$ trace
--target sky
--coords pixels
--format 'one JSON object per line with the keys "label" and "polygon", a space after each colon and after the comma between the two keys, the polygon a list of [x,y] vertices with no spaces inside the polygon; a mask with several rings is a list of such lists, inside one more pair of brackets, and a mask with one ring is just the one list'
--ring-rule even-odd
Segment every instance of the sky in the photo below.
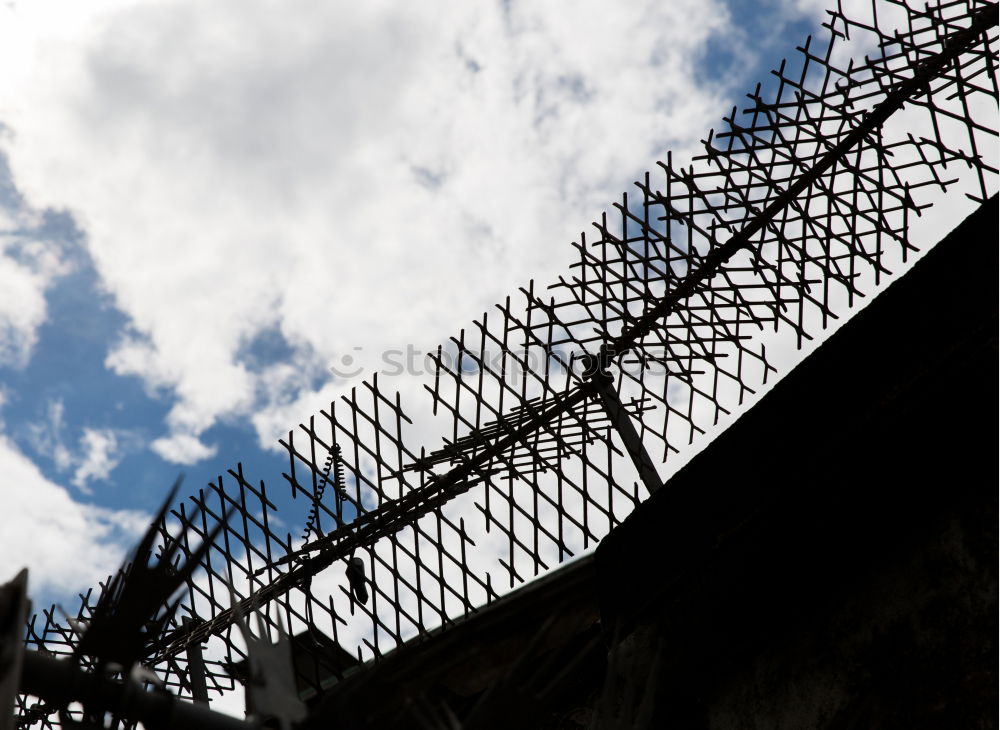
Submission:
{"label": "sky", "polygon": [[284,463],[276,438],[358,382],[343,369],[369,371],[388,349],[430,349],[529,278],[550,281],[569,259],[569,242],[670,149],[681,160],[692,155],[711,127],[809,33],[818,31],[825,3],[818,0],[628,2],[317,2],[313,0],[7,0],[0,9],[0,269],[0,552],[6,574],[28,565],[35,602],[65,601],[115,569],[179,473],[191,490],[240,462],[259,478],[278,480]]}

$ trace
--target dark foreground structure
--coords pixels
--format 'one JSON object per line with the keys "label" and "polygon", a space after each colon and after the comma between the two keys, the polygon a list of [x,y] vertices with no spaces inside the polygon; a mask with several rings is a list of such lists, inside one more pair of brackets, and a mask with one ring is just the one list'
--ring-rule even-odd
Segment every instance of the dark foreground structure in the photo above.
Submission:
{"label": "dark foreground structure", "polygon": [[[414,715],[443,719],[445,705],[461,719],[497,727],[600,728],[992,728],[997,726],[997,270],[998,210],[995,196],[813,354],[610,534],[594,554],[508,596],[423,645],[402,648],[369,673],[347,678],[318,703],[317,727],[338,717],[346,727],[413,727]],[[981,265],[969,267],[972,251]]]}

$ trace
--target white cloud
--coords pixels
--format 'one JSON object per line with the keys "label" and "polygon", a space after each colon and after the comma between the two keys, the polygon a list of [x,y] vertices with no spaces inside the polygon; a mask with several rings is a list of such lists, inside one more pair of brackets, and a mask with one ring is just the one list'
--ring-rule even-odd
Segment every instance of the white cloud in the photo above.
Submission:
{"label": "white cloud", "polygon": [[110,429],[102,429],[84,428],[80,441],[81,458],[72,479],[74,485],[84,489],[90,480],[107,480],[112,470],[117,466],[121,459],[120,448],[115,432]]}
{"label": "white cloud", "polygon": [[13,189],[4,190],[6,173],[0,159],[0,293],[0,366],[22,368],[27,365],[38,338],[38,329],[45,322],[47,315],[45,293],[57,277],[69,270],[56,241],[39,239],[35,234],[40,221],[38,214],[23,204]]}
{"label": "white cloud", "polygon": [[[411,342],[426,349],[534,275],[544,281],[566,261],[570,240],[667,148],[690,151],[722,109],[725,88],[694,77],[706,40],[729,27],[727,7],[713,0],[615,5],[597,2],[477,4],[327,3],[230,0],[214,3],[141,1],[97,3],[90,14],[73,3],[35,1],[5,10],[5,67],[21,69],[0,84],[0,119],[13,130],[5,142],[18,183],[35,204],[68,208],[85,229],[96,269],[134,327],[108,357],[108,367],[177,396],[157,452],[175,460],[204,458],[215,451],[196,440],[221,417],[253,415],[257,423],[274,423],[267,411],[312,398],[314,387],[255,371],[237,356],[261,331],[277,328],[302,359],[326,362],[358,345],[370,351]],[[753,45],[734,36],[738,50],[751,58]]]}
{"label": "white cloud", "polygon": [[65,407],[63,401],[59,398],[48,401],[45,416],[42,420],[28,424],[27,429],[32,446],[38,453],[47,455],[52,461],[57,470],[61,472],[67,470],[73,463],[74,457],[64,440],[64,432],[66,428],[65,417]]}
{"label": "white cloud", "polygon": [[22,367],[27,364],[32,349],[37,339],[37,329],[45,319],[46,311],[44,295],[45,281],[42,277],[8,256],[0,255],[0,290],[5,294],[0,299],[0,365]]}
{"label": "white cloud", "polygon": [[184,433],[175,433],[170,436],[154,440],[151,444],[153,451],[166,461],[181,464],[192,464],[216,455],[217,447],[204,445],[196,436]]}
{"label": "white cloud", "polygon": [[74,501],[65,488],[48,480],[28,458],[5,436],[0,433],[0,473],[4,481],[0,488],[0,513],[17,518],[4,520],[4,528],[0,532],[0,555],[4,556],[4,568],[12,574],[22,567],[29,567],[32,595],[69,596],[102,580],[119,566],[126,551],[148,524],[149,517],[137,511],[107,509]]}
{"label": "white cloud", "polygon": [[91,494],[90,481],[106,481],[114,469],[118,466],[126,451],[141,448],[141,441],[136,433],[122,429],[98,428],[83,426],[75,448],[67,445],[67,424],[64,401],[57,398],[48,401],[45,417],[26,426],[29,442],[34,450],[50,459],[58,472],[73,471],[71,483],[85,494]]}

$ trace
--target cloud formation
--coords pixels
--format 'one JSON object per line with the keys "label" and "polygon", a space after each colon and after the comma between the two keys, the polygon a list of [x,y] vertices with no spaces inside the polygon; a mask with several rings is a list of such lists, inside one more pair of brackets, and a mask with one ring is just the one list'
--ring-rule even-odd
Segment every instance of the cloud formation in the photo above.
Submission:
{"label": "cloud formation", "polygon": [[65,414],[65,407],[63,401],[59,399],[53,399],[48,402],[44,418],[32,423],[28,424],[27,429],[31,445],[37,453],[48,455],[56,469],[61,472],[69,469],[74,460],[74,456],[65,443],[64,433],[66,429]]}
{"label": "cloud formation", "polygon": [[5,483],[0,489],[0,514],[17,516],[5,521],[0,534],[0,555],[4,555],[4,568],[12,573],[23,567],[28,567],[32,595],[47,597],[67,596],[103,580],[119,566],[125,551],[145,529],[150,517],[138,511],[109,509],[74,502],[65,488],[47,479],[7,436],[0,433],[0,471]]}
{"label": "cloud formation", "polygon": [[41,235],[42,216],[25,204],[13,188],[3,185],[7,170],[0,169],[0,293],[0,367],[24,368],[29,361],[38,337],[38,329],[45,322],[47,314],[45,291],[69,268],[58,243]]}
{"label": "cloud formation", "polygon": [[[733,32],[728,7],[718,0],[665,3],[496,3],[486,6],[442,0],[436,4],[275,2],[267,0],[96,2],[88,11],[42,0],[6,9],[7,66],[25,69],[0,86],[0,119],[13,130],[3,141],[18,183],[35,205],[67,208],[83,227],[97,271],[132,325],[108,356],[108,366],[176,399],[156,451],[169,461],[192,462],[215,454],[200,436],[221,419],[252,415],[264,444],[317,401],[327,400],[340,384],[321,377],[332,358],[357,346],[371,352],[408,343],[433,345],[533,275],[545,282],[566,261],[569,241],[655,159],[671,147],[683,157],[722,110],[726,83],[695,74],[712,39],[724,38],[735,56],[752,58],[755,41]],[[263,332],[275,332],[293,353],[299,372],[293,376],[253,365],[246,356]]]}
{"label": "cloud formation", "polygon": [[90,480],[107,480],[111,472],[121,460],[119,440],[112,429],[96,429],[87,427],[83,429],[80,441],[80,446],[82,457],[73,474],[73,484],[84,489]]}
{"label": "cloud formation", "polygon": [[71,484],[85,494],[92,494],[91,482],[108,480],[112,472],[121,461],[127,451],[134,450],[140,446],[139,436],[126,430],[83,426],[76,445],[67,444],[67,433],[69,429],[64,402],[58,398],[48,401],[45,416],[25,426],[28,442],[35,452],[46,456],[59,474],[72,472]]}

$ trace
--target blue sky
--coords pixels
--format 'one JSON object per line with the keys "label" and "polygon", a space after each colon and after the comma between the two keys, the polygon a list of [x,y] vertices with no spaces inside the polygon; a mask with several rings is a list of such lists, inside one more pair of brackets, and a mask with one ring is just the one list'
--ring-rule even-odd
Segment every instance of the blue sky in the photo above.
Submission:
{"label": "blue sky", "polygon": [[0,551],[31,567],[35,600],[64,600],[112,568],[179,472],[191,489],[242,461],[250,474],[278,485],[284,461],[274,439],[351,385],[330,375],[327,366],[354,347],[370,358],[387,346],[436,343],[532,275],[544,281],[564,265],[570,239],[669,149],[689,156],[710,127],[819,24],[821,2],[771,2],[607,3],[442,4],[434,13],[405,3],[331,4],[128,0],[85,3],[15,1],[0,10],[5,69],[19,68],[0,83],[0,286],[0,400],[0,490],[5,508]]}

